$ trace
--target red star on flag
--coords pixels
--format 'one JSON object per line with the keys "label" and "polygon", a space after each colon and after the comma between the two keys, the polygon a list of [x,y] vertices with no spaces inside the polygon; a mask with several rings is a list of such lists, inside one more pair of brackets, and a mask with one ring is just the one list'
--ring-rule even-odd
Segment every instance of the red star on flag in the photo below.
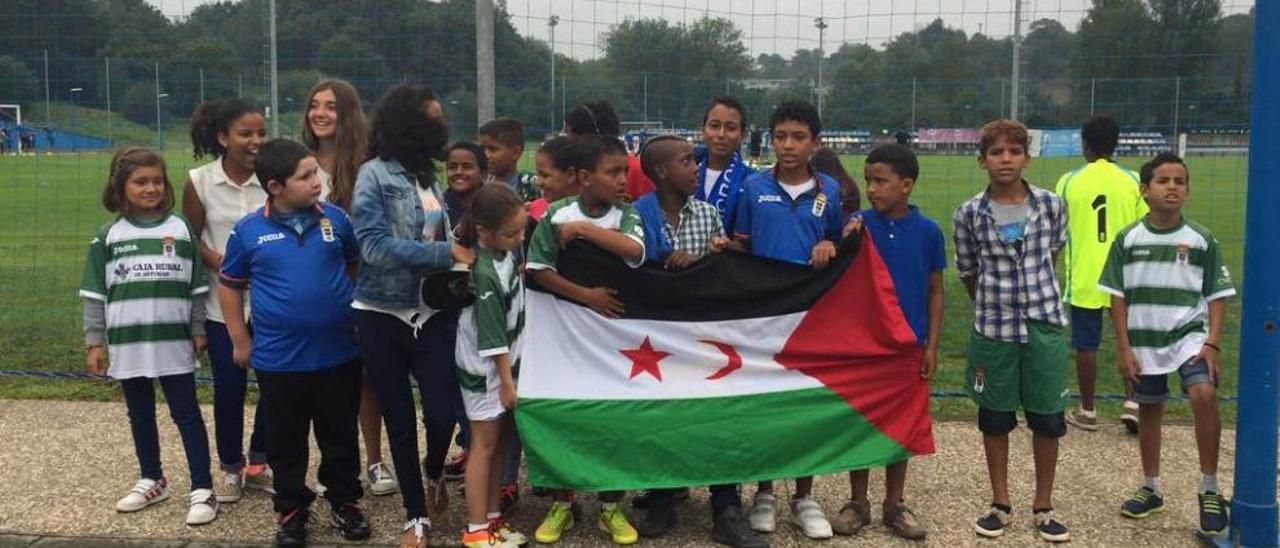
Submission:
{"label": "red star on flag", "polygon": [[624,350],[620,349],[621,353],[632,361],[632,366],[629,378],[633,379],[642,373],[648,373],[661,382],[662,377],[658,362],[672,354],[666,352],[658,351],[654,349],[648,336],[646,336],[639,348]]}

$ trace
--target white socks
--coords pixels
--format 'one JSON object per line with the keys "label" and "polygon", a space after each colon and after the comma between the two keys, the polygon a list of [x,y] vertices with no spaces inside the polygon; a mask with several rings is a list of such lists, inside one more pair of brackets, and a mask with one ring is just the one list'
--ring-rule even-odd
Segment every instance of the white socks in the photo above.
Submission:
{"label": "white socks", "polygon": [[[1199,485],[1199,493],[1204,494],[1208,492],[1221,493],[1218,484],[1216,474],[1202,474]],[[1158,477],[1144,477],[1144,485],[1156,493],[1157,496],[1163,497]]]}
{"label": "white socks", "polygon": [[1151,490],[1158,496],[1163,497],[1163,495],[1160,486],[1159,477],[1144,477],[1144,485]]}
{"label": "white socks", "polygon": [[1201,494],[1208,493],[1206,492],[1220,493],[1217,481],[1216,474],[1203,474],[1200,481],[1199,490]]}

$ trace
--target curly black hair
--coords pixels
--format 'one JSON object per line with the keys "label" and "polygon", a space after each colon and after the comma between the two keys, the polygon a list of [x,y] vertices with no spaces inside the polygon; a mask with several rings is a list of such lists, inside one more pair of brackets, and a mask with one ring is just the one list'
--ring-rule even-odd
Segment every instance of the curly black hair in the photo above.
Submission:
{"label": "curly black hair", "polygon": [[621,132],[621,123],[615,111],[609,102],[604,100],[594,100],[583,103],[568,113],[565,117],[566,131],[574,136],[597,135],[609,137],[618,137]]}
{"label": "curly black hair", "polygon": [[806,101],[798,100],[789,100],[781,103],[777,106],[769,120],[769,128],[771,132],[775,131],[778,124],[787,121],[792,121],[807,124],[814,139],[818,138],[821,130],[821,124],[820,117],[815,107]]}
{"label": "curly black hair", "polygon": [[428,116],[425,105],[439,99],[434,91],[421,84],[398,84],[387,90],[377,102],[372,115],[369,147],[370,155],[386,160],[396,160],[408,170],[419,175],[434,175],[434,161],[445,159],[448,140],[448,129],[443,120]]}
{"label": "curly black hair", "polygon": [[1104,116],[1095,116],[1088,119],[1082,126],[1081,135],[1083,143],[1088,146],[1091,152],[1102,157],[1111,157],[1118,145],[1120,126],[1115,119]]}

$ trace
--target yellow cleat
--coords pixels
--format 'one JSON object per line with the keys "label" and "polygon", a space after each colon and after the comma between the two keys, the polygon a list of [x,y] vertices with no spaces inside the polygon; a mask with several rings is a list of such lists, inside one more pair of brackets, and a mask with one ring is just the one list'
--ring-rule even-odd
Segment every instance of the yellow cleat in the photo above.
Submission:
{"label": "yellow cleat", "polygon": [[630,524],[620,505],[615,505],[609,509],[602,509],[598,525],[599,529],[610,534],[614,543],[621,545],[628,545],[636,543],[639,537],[637,530]]}
{"label": "yellow cleat", "polygon": [[564,533],[572,529],[576,524],[568,503],[554,502],[548,511],[543,521],[535,531],[535,540],[542,544],[551,544],[559,541]]}

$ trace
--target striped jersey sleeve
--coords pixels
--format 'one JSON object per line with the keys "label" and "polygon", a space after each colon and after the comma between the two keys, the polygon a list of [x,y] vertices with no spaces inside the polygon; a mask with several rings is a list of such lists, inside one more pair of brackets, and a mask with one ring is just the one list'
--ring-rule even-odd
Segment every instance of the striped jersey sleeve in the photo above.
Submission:
{"label": "striped jersey sleeve", "polygon": [[112,224],[108,224],[100,229],[91,241],[88,249],[85,266],[79,293],[81,297],[92,299],[105,302],[107,298],[106,263],[107,259],[106,232]]}

